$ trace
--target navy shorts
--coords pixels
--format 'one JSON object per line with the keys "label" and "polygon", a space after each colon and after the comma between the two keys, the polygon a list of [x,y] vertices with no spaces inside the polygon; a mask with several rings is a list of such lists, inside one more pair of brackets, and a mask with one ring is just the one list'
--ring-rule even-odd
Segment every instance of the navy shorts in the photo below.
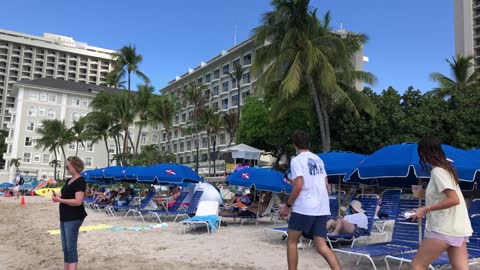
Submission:
{"label": "navy shorts", "polygon": [[315,236],[326,238],[327,234],[326,224],[328,220],[328,216],[313,216],[305,215],[293,212],[292,212],[289,220],[288,227],[289,229],[298,231],[302,231],[302,236],[311,239]]}

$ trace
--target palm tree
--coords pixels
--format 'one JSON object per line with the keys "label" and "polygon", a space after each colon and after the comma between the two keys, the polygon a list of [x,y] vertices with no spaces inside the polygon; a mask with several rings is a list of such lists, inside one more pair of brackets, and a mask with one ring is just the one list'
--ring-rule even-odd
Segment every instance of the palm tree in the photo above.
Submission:
{"label": "palm tree", "polygon": [[451,96],[457,92],[462,92],[468,87],[477,84],[479,79],[479,74],[477,70],[474,70],[473,62],[474,58],[473,56],[468,56],[464,57],[459,54],[452,58],[452,61],[445,59],[449,66],[453,76],[452,78],[437,72],[431,74],[430,77],[432,80],[439,83],[439,86],[435,88],[431,91],[429,93],[436,95],[442,98],[445,98]]}
{"label": "palm tree", "polygon": [[124,77],[125,71],[122,69],[114,68],[114,70],[113,70],[107,74],[106,78],[106,82],[109,87],[111,87],[119,89],[125,89],[125,81],[122,81],[123,75]]}
{"label": "palm tree", "polygon": [[109,150],[108,141],[110,126],[112,125],[112,121],[111,117],[103,112],[94,111],[89,113],[85,118],[86,123],[86,130],[83,135],[89,140],[91,144],[95,144],[100,141],[103,140],[105,144],[105,148],[107,153],[107,165],[110,166],[110,154]]}
{"label": "palm tree", "polygon": [[131,92],[131,75],[132,73],[136,75],[146,82],[144,83],[149,83],[149,78],[145,74],[140,71],[139,66],[143,59],[141,55],[136,53],[136,47],[133,45],[129,45],[121,48],[118,52],[114,54],[115,66],[118,75],[119,73],[121,78],[126,71],[128,78],[128,91]]}
{"label": "palm tree", "polygon": [[146,84],[138,85],[138,92],[135,98],[136,112],[141,120],[136,123],[139,127],[137,139],[135,149],[135,153],[138,153],[139,147],[140,138],[143,126],[147,125],[148,123],[149,110],[152,99],[154,88],[153,86]]}
{"label": "palm tree", "polygon": [[210,141],[211,135],[213,131],[213,123],[215,115],[215,111],[211,108],[207,108],[202,111],[198,121],[199,128],[200,128],[206,131],[207,137],[207,156],[209,171],[209,176],[211,173],[211,168],[210,147],[211,149]]}
{"label": "palm tree", "polygon": [[[219,113],[214,113],[213,118],[212,118],[210,123],[211,127],[211,131],[213,138],[214,143],[213,147],[213,151],[216,152],[216,145],[217,135],[224,129],[225,123],[223,118],[221,114]],[[218,157],[213,160],[214,173],[214,177],[216,174],[216,160]],[[208,138],[209,140],[211,139],[209,138]]]}
{"label": "palm tree", "polygon": [[52,167],[54,167],[54,178],[56,181],[57,177],[57,168],[60,167],[61,167],[61,161],[57,159],[55,159],[51,161],[50,160],[49,165]]}
{"label": "palm tree", "polygon": [[76,151],[75,156],[78,156],[79,144],[81,144],[83,148],[85,148],[84,141],[86,139],[85,128],[86,123],[86,119],[87,118],[83,117],[78,120],[79,121],[74,121],[73,126],[70,128],[72,133],[74,134],[76,145]]}
{"label": "palm tree", "polygon": [[193,106],[193,128],[195,129],[196,139],[196,156],[197,156],[195,164],[195,170],[198,174],[199,150],[199,135],[197,123],[197,119],[201,114],[207,101],[208,101],[208,97],[202,93],[208,88],[204,85],[199,85],[194,82],[190,82],[190,88],[186,89],[184,93],[184,97],[189,104]]}
{"label": "palm tree", "polygon": [[171,151],[172,148],[171,143],[171,137],[172,125],[173,119],[178,109],[177,104],[171,99],[167,96],[161,95],[163,96],[157,96],[153,97],[150,106],[149,112],[152,119],[152,123],[160,123],[164,126],[167,138],[168,143],[167,152]]}
{"label": "palm tree", "polygon": [[11,159],[9,163],[9,167],[14,166],[15,166],[16,170],[16,172],[18,172],[20,165],[21,158],[13,158],[15,159]]}
{"label": "palm tree", "polygon": [[267,39],[270,43],[258,50],[255,59],[252,70],[256,75],[263,73],[257,84],[262,88],[268,88],[274,82],[278,82],[278,97],[287,100],[300,95],[302,91],[307,91],[312,99],[320,128],[320,135],[323,151],[330,151],[330,140],[328,114],[329,104],[326,97],[335,98],[335,95],[347,97],[337,85],[337,68],[345,67],[352,68],[350,51],[354,46],[348,44],[344,41],[345,37],[349,37],[348,41],[361,46],[366,39],[364,35],[358,34],[354,35],[333,33],[330,27],[330,13],[326,13],[321,23],[316,14],[317,10],[309,7],[309,0],[271,0],[275,10],[264,14],[262,19],[263,25],[254,29],[256,42],[263,44]]}
{"label": "palm tree", "polygon": [[235,112],[231,111],[227,112],[224,112],[222,116],[225,126],[229,133],[229,140],[228,147],[230,147],[233,142],[234,138],[235,138],[236,141],[236,132],[238,128],[238,124],[237,120],[238,118]]}
{"label": "palm tree", "polygon": [[243,78],[244,72],[244,68],[238,63],[236,63],[233,68],[233,72],[232,73],[228,72],[228,76],[229,75],[231,79],[236,81],[237,93],[237,123],[240,123],[240,112],[241,96],[240,85],[241,87],[240,80],[244,79]]}

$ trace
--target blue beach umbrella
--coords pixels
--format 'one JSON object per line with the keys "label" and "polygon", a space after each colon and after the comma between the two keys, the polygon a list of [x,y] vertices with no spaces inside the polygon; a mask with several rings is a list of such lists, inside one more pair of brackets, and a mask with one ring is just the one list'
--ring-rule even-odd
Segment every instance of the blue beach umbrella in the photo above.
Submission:
{"label": "blue beach umbrella", "polygon": [[467,152],[471,154],[474,158],[480,160],[480,148],[476,148],[474,149],[468,150]]}
{"label": "blue beach umbrella", "polygon": [[343,176],[348,173],[352,171],[359,163],[367,157],[366,155],[359,154],[351,152],[335,151],[317,154],[323,161],[325,166],[326,171],[328,176]]}
{"label": "blue beach umbrella", "polygon": [[0,188],[10,188],[14,186],[13,184],[8,182],[5,182],[0,184]]}
{"label": "blue beach umbrella", "polygon": [[[418,147],[416,143],[404,143],[402,144],[390,145],[384,147],[365,158],[352,172],[347,174],[344,179],[344,183],[358,183],[383,187],[393,187],[404,188],[418,184],[418,178],[428,179],[430,176],[427,172],[423,171],[421,167],[417,150]],[[464,150],[445,145],[442,146],[447,158],[456,170],[460,180],[462,189],[473,189],[475,177],[480,173],[480,161],[473,158],[471,154]]]}
{"label": "blue beach umbrella", "polygon": [[226,178],[225,183],[232,185],[247,187],[253,187],[257,190],[269,191],[276,192],[280,192],[285,191],[286,193],[290,193],[293,187],[284,179],[283,174],[277,171],[269,169],[254,167],[250,168],[247,168],[233,173]]}
{"label": "blue beach umbrella", "polygon": [[174,184],[191,183],[195,183],[202,182],[202,178],[194,171],[190,168],[186,166],[180,164],[172,163],[162,163],[149,166],[135,166],[126,168],[126,177],[130,179],[136,179],[138,182],[156,184]]}

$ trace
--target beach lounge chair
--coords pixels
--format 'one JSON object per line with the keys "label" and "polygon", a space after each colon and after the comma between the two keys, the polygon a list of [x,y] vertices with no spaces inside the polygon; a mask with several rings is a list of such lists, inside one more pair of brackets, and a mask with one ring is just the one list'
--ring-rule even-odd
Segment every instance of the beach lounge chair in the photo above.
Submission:
{"label": "beach lounge chair", "polygon": [[171,209],[167,210],[152,210],[148,212],[152,215],[156,217],[156,222],[157,220],[160,224],[162,222],[160,217],[164,216],[167,217],[171,215],[175,215],[176,216],[174,220],[175,223],[177,219],[180,216],[186,216],[194,214],[198,205],[200,199],[203,193],[203,191],[199,190],[197,190],[192,197],[186,210],[179,210],[181,203],[175,210],[173,206]]}
{"label": "beach lounge chair", "polygon": [[480,199],[476,198],[478,199],[473,199],[468,209],[469,215],[470,217],[474,215],[480,215]]}
{"label": "beach lounge chair", "polygon": [[218,214],[219,209],[219,205],[218,201],[201,201],[198,205],[195,216],[186,219],[180,222],[183,226],[185,234],[187,225],[191,228],[192,226],[201,225],[206,225],[208,234],[215,232],[220,225],[221,218]]}
{"label": "beach lounge chair", "polygon": [[378,214],[381,218],[379,220],[375,220],[374,226],[381,232],[385,231],[385,226],[389,223],[394,222],[398,214],[400,203],[400,198],[402,194],[402,189],[386,189],[383,193],[381,207]]}
{"label": "beach lounge chair", "polygon": [[145,198],[141,200],[140,205],[136,206],[131,203],[128,205],[114,206],[116,205],[111,206],[111,205],[106,207],[105,210],[109,213],[115,216],[115,211],[126,211],[126,214],[124,215],[125,219],[128,215],[130,213],[134,210],[139,209],[145,209],[145,208],[150,202],[154,195],[155,195],[156,191],[150,191],[145,197]]}
{"label": "beach lounge chair", "polygon": [[[391,241],[366,245],[357,247],[343,248],[333,248],[335,252],[349,255],[358,256],[357,265],[361,258],[367,258],[370,262],[372,266],[372,269],[377,269],[373,258],[383,257],[388,255],[409,252],[417,249],[419,244],[418,223],[407,220],[403,217],[403,212],[410,211],[415,208],[418,208],[418,200],[401,200],[399,211],[395,223]],[[422,223],[424,226],[425,222]],[[424,227],[423,225],[422,232]]]}
{"label": "beach lounge chair", "polygon": [[[469,240],[469,243],[467,243],[468,257],[470,261],[468,265],[476,265],[480,264],[480,260],[477,259],[480,258],[480,215],[475,215],[470,218],[473,230],[473,233]],[[384,259],[388,269],[390,269],[389,261],[395,261],[406,262],[411,263],[417,252],[411,252],[411,253],[388,255]],[[429,266],[429,269],[433,269],[442,268],[447,265],[449,265],[449,261],[448,254],[445,252]]]}
{"label": "beach lounge chair", "polygon": [[[355,233],[347,233],[335,235],[327,235],[327,241],[332,249],[333,247],[332,243],[343,242],[351,242],[351,247],[355,246],[355,242],[361,239],[368,237],[372,234],[372,229],[374,220],[374,216],[375,212],[378,202],[378,194],[376,199],[374,196],[364,196],[369,194],[365,194],[360,197],[356,199],[362,203],[362,207],[365,211],[365,214],[368,218],[368,226],[367,230],[363,233],[359,234]],[[381,234],[385,235],[385,242],[387,239],[387,234],[384,232],[380,232],[375,235],[381,235]]]}
{"label": "beach lounge chair", "polygon": [[[188,194],[188,192],[181,192],[173,204],[171,208],[167,209],[170,211],[175,212],[179,209],[182,204],[182,203]],[[132,212],[134,216],[139,215],[144,223],[145,221],[143,215],[144,214],[153,212],[157,211],[161,212],[162,211],[167,211],[163,209],[156,210],[148,209],[134,209],[136,210],[132,210]],[[158,215],[157,216],[157,220],[160,222],[158,223],[162,223],[162,222]],[[153,214],[152,217],[154,216]]]}

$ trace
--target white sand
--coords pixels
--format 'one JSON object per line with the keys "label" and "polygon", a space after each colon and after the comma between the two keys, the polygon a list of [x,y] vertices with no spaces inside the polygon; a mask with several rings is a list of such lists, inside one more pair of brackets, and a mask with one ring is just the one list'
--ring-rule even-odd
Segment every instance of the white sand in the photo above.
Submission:
{"label": "white sand", "polygon": [[[223,227],[212,235],[207,235],[205,227],[185,234],[177,232],[180,226],[169,221],[167,230],[158,229],[147,231],[121,231],[97,230],[79,234],[79,269],[125,270],[152,269],[172,269],[176,270],[191,269],[233,269],[237,270],[250,269],[287,269],[286,256],[286,246],[279,235],[270,237],[271,241],[267,243],[263,228],[275,226],[268,221],[258,226],[249,224],[242,227],[229,221],[229,226]],[[39,196],[33,198],[26,196],[26,207],[20,207],[20,201],[12,198],[0,198],[0,212],[2,218],[0,222],[0,269],[63,269],[63,256],[60,235],[49,235],[46,230],[59,228],[58,204]],[[104,213],[99,213],[89,209],[84,225],[108,224],[114,226],[128,226],[143,225],[142,220],[131,217],[126,219],[108,216]],[[311,246],[299,251],[299,269],[328,269],[327,265]],[[344,269],[372,269],[367,260],[363,260],[355,267],[355,258],[344,255],[338,255]],[[378,269],[386,269],[383,260],[377,262]],[[381,241],[383,237],[372,237],[371,241]],[[275,225],[282,227],[285,223]],[[407,264],[402,269],[408,269]],[[399,269],[395,263],[395,269]]]}

